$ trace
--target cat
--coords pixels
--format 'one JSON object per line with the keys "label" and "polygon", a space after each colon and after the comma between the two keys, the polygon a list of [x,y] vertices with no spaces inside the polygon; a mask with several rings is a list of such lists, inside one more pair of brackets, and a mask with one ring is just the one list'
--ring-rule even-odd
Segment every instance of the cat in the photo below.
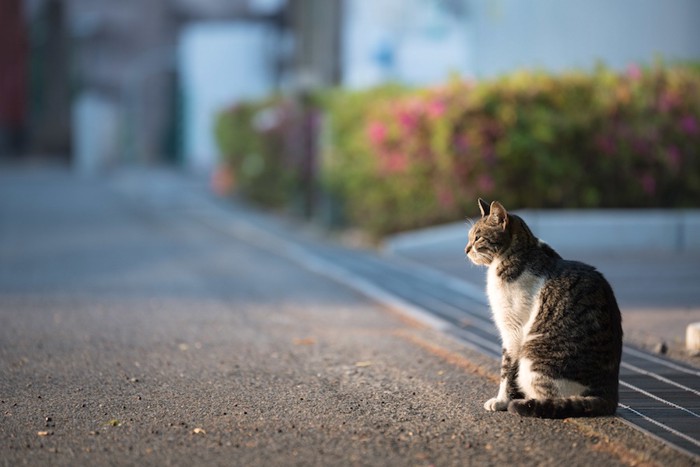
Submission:
{"label": "cat", "polygon": [[487,401],[484,406],[487,411],[506,411],[528,417],[556,418],[613,415],[617,409],[619,369],[622,349],[621,314],[612,288],[602,274],[593,267],[580,262],[565,260],[548,245],[536,238],[521,217],[508,212],[497,200],[489,204],[479,198],[478,203],[482,216],[470,228],[465,253],[474,264],[488,266],[487,293],[494,320],[501,336],[503,348],[500,385],[497,396]]}

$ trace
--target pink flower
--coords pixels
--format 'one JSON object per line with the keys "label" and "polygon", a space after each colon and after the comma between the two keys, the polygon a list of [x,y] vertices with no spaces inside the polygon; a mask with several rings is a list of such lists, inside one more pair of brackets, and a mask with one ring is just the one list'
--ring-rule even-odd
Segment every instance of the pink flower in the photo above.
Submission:
{"label": "pink flower", "polygon": [[481,193],[488,193],[492,192],[495,186],[494,180],[489,174],[484,174],[479,177],[477,181],[477,185]]}
{"label": "pink flower", "polygon": [[612,137],[608,136],[599,136],[596,140],[596,144],[602,153],[609,156],[615,153],[616,147]]}
{"label": "pink flower", "polygon": [[426,110],[427,115],[432,119],[437,119],[441,117],[445,113],[446,109],[446,105],[441,99],[436,99],[428,103]]}
{"label": "pink flower", "polygon": [[404,154],[397,152],[393,152],[389,153],[384,153],[381,155],[382,159],[382,171],[386,174],[398,173],[403,172],[408,168],[408,158]]}
{"label": "pink flower", "polygon": [[636,137],[632,140],[631,144],[634,150],[637,154],[642,154],[642,155],[647,153],[650,146],[648,142],[644,139],[642,138]]}
{"label": "pink flower", "polygon": [[455,200],[454,196],[450,190],[444,187],[440,186],[437,191],[437,200],[441,207],[449,209],[453,207]]}
{"label": "pink flower", "polygon": [[458,150],[463,152],[468,150],[470,146],[468,137],[465,135],[459,135],[454,139],[453,143],[454,145]]}
{"label": "pink flower", "polygon": [[418,124],[418,120],[417,116],[408,110],[403,110],[399,112],[399,121],[403,128],[410,132],[414,131]]}
{"label": "pink flower", "polygon": [[425,107],[422,100],[416,98],[402,102],[397,109],[396,115],[401,126],[409,133],[417,129],[420,122],[420,117],[425,111]]}
{"label": "pink flower", "polygon": [[681,119],[680,123],[680,127],[682,131],[688,135],[695,135],[700,133],[700,127],[696,119],[691,115],[686,115]]}
{"label": "pink flower", "polygon": [[627,76],[631,79],[635,81],[641,79],[642,75],[642,71],[638,64],[631,63],[627,68]]}
{"label": "pink flower", "polygon": [[677,170],[680,168],[682,160],[682,155],[679,149],[675,146],[670,146],[667,151],[667,156],[670,164],[673,168]]}
{"label": "pink flower", "polygon": [[639,181],[641,185],[644,192],[649,195],[654,195],[656,191],[656,181],[651,174],[645,174],[640,177]]}
{"label": "pink flower", "polygon": [[662,112],[667,112],[671,110],[679,104],[680,99],[677,95],[670,91],[666,90],[667,91],[662,92],[659,98],[657,105],[658,110]]}
{"label": "pink flower", "polygon": [[382,123],[374,121],[370,123],[367,130],[368,136],[373,145],[378,146],[382,144],[385,140],[386,136],[386,127]]}

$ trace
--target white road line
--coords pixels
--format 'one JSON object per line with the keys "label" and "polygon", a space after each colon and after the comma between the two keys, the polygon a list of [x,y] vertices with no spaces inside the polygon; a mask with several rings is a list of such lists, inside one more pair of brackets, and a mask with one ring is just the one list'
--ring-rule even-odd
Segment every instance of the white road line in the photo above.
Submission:
{"label": "white road line", "polygon": [[675,408],[683,411],[695,417],[700,418],[700,415],[674,403],[666,400],[638,387],[620,380],[620,384],[640,393],[646,396],[663,403]]}
{"label": "white road line", "polygon": [[663,382],[667,384],[671,385],[700,396],[700,392],[664,377],[652,372],[648,371],[625,362],[621,362],[621,366],[653,378]]}
{"label": "white road line", "polygon": [[634,356],[648,360],[678,371],[696,376],[700,376],[700,371],[687,368],[673,363],[663,359],[658,358],[636,350],[627,346],[624,346],[624,351]]}
{"label": "white road line", "polygon": [[[617,404],[624,409],[628,410],[644,419],[649,422],[679,437],[687,441],[696,446],[700,447],[700,441],[697,440],[662,423],[657,421],[626,405],[621,403]],[[667,439],[663,441],[668,442]]]}

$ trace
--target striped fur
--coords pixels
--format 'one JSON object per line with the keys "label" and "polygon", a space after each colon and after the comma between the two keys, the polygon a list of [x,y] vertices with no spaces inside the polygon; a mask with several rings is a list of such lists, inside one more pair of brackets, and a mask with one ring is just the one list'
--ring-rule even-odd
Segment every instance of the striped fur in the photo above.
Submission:
{"label": "striped fur", "polygon": [[611,400],[600,397],[588,396],[589,397],[573,396],[566,398],[542,399],[530,399],[510,400],[508,407],[508,411],[522,416],[533,417],[558,419],[572,417],[584,417],[589,416],[612,415],[615,413],[617,403]]}
{"label": "striped fur", "polygon": [[495,323],[502,338],[503,354],[499,393],[483,405],[488,411],[505,410],[524,416],[551,418],[608,415],[615,413],[618,397],[618,380],[622,343],[621,316],[613,291],[603,276],[591,266],[578,262],[564,260],[550,247],[536,238],[522,219],[506,211],[499,202],[489,204],[479,200],[482,217],[471,227],[465,252],[474,264],[488,266],[487,291]]}

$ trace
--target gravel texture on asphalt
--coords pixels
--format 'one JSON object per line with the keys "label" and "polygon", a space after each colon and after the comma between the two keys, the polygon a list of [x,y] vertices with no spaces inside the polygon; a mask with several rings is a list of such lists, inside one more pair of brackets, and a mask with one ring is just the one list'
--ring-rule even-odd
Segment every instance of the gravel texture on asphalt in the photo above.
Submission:
{"label": "gravel texture on asphalt", "polygon": [[452,340],[373,303],[342,285],[306,271],[279,257],[191,221],[176,210],[158,209],[127,203],[95,181],[80,181],[58,170],[12,171],[0,175],[0,378],[0,465],[537,465],[692,465],[693,461],[611,418],[560,421],[521,419],[507,413],[486,413],[481,404],[496,391],[497,364]]}

